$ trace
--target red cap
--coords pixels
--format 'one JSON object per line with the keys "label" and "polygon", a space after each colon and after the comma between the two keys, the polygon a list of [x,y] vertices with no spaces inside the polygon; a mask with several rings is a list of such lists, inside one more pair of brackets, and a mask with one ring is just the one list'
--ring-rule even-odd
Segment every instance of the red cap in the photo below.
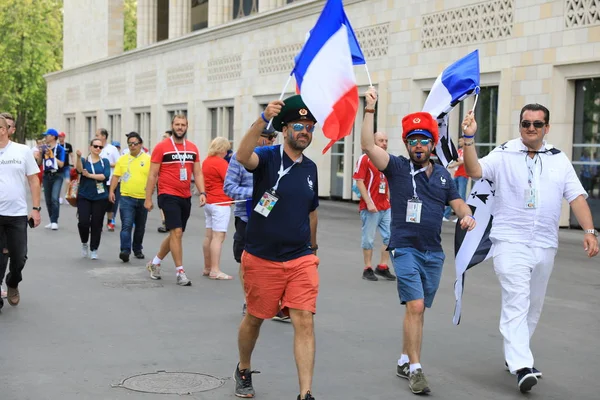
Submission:
{"label": "red cap", "polygon": [[403,133],[402,138],[405,142],[409,136],[416,135],[423,135],[432,139],[434,147],[437,144],[439,137],[437,121],[433,118],[431,114],[427,112],[416,112],[405,116],[402,120]]}
{"label": "red cap", "polygon": [[61,132],[57,135],[60,137],[66,137],[66,134],[63,132]]}

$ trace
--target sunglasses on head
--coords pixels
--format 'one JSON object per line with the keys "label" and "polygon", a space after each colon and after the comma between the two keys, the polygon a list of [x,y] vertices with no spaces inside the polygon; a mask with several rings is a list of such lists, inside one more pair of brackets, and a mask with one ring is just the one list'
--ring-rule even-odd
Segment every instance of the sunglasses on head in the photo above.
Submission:
{"label": "sunglasses on head", "polygon": [[526,129],[530,127],[533,123],[533,126],[537,129],[539,129],[545,126],[546,125],[545,122],[541,121],[536,121],[530,122],[532,121],[522,120],[520,126],[521,124],[521,127]]}
{"label": "sunglasses on head", "polygon": [[130,147],[135,146],[140,144],[140,142],[128,142],[128,146]]}
{"label": "sunglasses on head", "polygon": [[91,146],[95,149],[100,149],[100,150],[104,148],[104,146],[100,145],[93,145]]}
{"label": "sunglasses on head", "polygon": [[301,132],[305,128],[308,133],[313,133],[315,128],[316,127],[312,124],[307,124],[297,123],[293,123],[295,124],[291,124],[292,128],[295,132]]}
{"label": "sunglasses on head", "polygon": [[431,139],[408,139],[407,141],[410,146],[415,146],[419,143],[424,146],[427,146],[431,141]]}

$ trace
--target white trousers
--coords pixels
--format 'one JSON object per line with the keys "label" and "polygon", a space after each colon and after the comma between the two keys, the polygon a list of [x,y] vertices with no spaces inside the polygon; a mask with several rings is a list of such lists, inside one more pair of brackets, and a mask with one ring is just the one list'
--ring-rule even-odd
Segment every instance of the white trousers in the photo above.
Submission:
{"label": "white trousers", "polygon": [[495,272],[500,282],[502,293],[502,304],[499,328],[503,338],[505,360],[513,374],[521,368],[531,368],[535,365],[530,346],[530,340],[535,330],[541,314],[548,282],[552,271],[557,248],[539,248],[521,244],[505,242],[495,242],[493,249],[493,261]]}

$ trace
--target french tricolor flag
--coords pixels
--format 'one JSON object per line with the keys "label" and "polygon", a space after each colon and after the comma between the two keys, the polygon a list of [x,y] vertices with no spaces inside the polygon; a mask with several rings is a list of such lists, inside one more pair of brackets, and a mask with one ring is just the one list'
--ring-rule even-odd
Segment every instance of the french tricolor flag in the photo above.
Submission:
{"label": "french tricolor flag", "polygon": [[324,135],[331,140],[322,152],[324,153],[338,140],[350,134],[354,123],[358,107],[359,99],[353,67],[354,64],[365,64],[364,58],[343,7],[342,0],[328,0],[315,26],[311,31],[303,48],[295,60],[295,66],[292,72],[303,100],[322,127]]}

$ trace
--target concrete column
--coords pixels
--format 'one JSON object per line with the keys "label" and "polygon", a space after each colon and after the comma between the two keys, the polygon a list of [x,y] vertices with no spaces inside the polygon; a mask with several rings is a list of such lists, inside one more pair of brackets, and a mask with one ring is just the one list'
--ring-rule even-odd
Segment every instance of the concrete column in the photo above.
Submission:
{"label": "concrete column", "polygon": [[208,26],[209,28],[218,25],[218,0],[208,0]]}
{"label": "concrete column", "polygon": [[157,40],[157,9],[158,7],[157,0],[138,0],[137,5],[137,46],[138,48],[147,46],[156,42]]}
{"label": "concrete column", "polygon": [[123,0],[108,0],[107,37],[107,54],[109,57],[123,53],[124,47],[124,7]]}
{"label": "concrete column", "polygon": [[169,0],[169,39],[176,38],[188,34],[191,30],[191,0]]}
{"label": "concrete column", "polygon": [[278,0],[258,0],[258,11],[260,12],[264,12],[272,10],[278,7]]}

